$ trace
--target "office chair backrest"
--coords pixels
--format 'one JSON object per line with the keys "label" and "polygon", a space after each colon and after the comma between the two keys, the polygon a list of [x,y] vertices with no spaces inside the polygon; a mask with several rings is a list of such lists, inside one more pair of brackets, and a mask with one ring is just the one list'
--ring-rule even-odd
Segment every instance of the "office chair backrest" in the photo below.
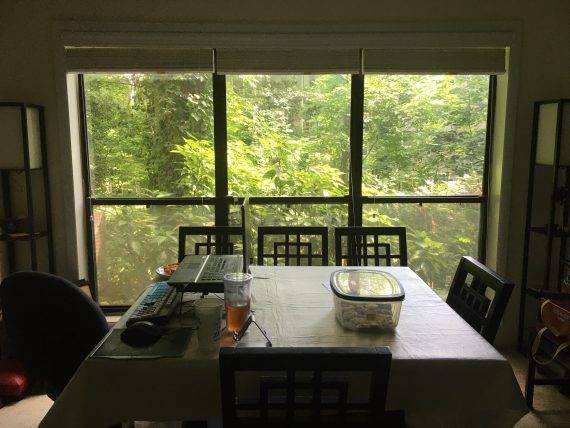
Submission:
{"label": "office chair backrest", "polygon": [[325,427],[334,426],[380,426],[387,416],[385,406],[392,353],[387,347],[371,348],[296,348],[292,347],[280,348],[221,348],[219,356],[222,402],[223,423],[225,428],[249,426]]}
{"label": "office chair backrest", "polygon": [[335,260],[337,266],[366,266],[370,265],[379,266],[383,265],[390,266],[396,262],[400,266],[408,266],[406,227],[362,226],[350,226],[348,227],[335,227]]}
{"label": "office chair backrest", "polygon": [[0,285],[0,302],[8,338],[16,356],[30,373],[45,382],[46,390],[51,399],[55,399],[63,389],[83,360],[105,335],[109,328],[103,313],[96,303],[75,284],[58,276],[41,272],[17,272],[5,278]]}
{"label": "office chair backrest", "polygon": [[499,326],[514,286],[514,284],[475,259],[468,256],[463,256],[460,261],[449,291],[446,302],[466,321],[486,339],[489,343],[493,343]]}
{"label": "office chair backrest", "polygon": [[276,265],[284,265],[286,266],[295,265],[299,266],[304,265],[308,266],[317,265],[325,266],[328,265],[328,228],[319,226],[260,226],[258,229],[258,250],[257,265],[263,265],[267,264]]}

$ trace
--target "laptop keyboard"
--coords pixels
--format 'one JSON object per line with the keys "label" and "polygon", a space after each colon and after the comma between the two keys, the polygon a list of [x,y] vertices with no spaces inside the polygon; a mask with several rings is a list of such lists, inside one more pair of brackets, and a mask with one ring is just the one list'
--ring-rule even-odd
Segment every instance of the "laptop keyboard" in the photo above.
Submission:
{"label": "laptop keyboard", "polygon": [[228,261],[226,258],[219,257],[217,258],[209,258],[201,277],[201,280],[212,281],[223,280],[224,270],[226,265]]}

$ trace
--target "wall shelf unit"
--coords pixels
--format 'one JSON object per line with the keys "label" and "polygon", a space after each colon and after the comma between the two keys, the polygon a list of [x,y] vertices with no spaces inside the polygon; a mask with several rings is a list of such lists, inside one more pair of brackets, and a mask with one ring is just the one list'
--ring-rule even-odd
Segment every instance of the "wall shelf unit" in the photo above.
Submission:
{"label": "wall shelf unit", "polygon": [[43,107],[32,104],[16,102],[0,102],[0,279],[16,271],[27,270],[36,270],[53,272],[53,249],[51,227],[51,213],[46,148],[44,112]]}
{"label": "wall shelf unit", "polygon": [[530,333],[535,325],[538,306],[536,290],[561,291],[570,291],[567,284],[570,283],[570,217],[570,99],[557,99],[553,100],[535,102],[533,121],[525,234],[524,239],[519,319],[518,346],[521,352],[527,352]]}

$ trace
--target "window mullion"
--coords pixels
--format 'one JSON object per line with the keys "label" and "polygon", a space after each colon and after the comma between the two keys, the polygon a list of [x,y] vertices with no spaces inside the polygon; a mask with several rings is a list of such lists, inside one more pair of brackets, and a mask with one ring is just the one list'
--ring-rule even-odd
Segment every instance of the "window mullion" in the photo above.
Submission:
{"label": "window mullion", "polygon": [[83,183],[83,192],[85,203],[85,214],[86,236],[87,251],[88,263],[87,262],[88,276],[95,285],[95,295],[92,297],[98,302],[98,294],[95,251],[95,241],[94,237],[95,231],[93,221],[93,207],[92,200],[93,196],[91,174],[91,170],[89,160],[89,137],[87,123],[87,116],[85,90],[85,83],[83,74],[77,74],[80,115],[79,116],[80,123],[81,143],[80,147],[82,167]]}
{"label": "window mullion", "polygon": [[362,208],[363,204],[362,197],[362,170],[363,148],[363,125],[364,103],[364,74],[353,74],[351,77],[351,109],[350,132],[350,150],[351,154],[350,158],[349,177],[349,193],[350,199],[349,206],[348,225],[362,226]]}
{"label": "window mullion", "polygon": [[485,148],[482,193],[484,200],[481,204],[480,215],[479,251],[479,260],[485,263],[486,257],[487,226],[488,212],[488,198],[490,186],[490,169],[492,162],[492,151],[491,151],[494,128],[494,124],[496,101],[496,91],[497,79],[495,75],[491,75],[489,79],[488,104]]}
{"label": "window mullion", "polygon": [[228,201],[228,174],[227,151],[227,120],[226,97],[226,76],[215,73],[213,75],[213,104],[214,126],[215,177],[215,225],[222,226],[228,225],[229,210]]}

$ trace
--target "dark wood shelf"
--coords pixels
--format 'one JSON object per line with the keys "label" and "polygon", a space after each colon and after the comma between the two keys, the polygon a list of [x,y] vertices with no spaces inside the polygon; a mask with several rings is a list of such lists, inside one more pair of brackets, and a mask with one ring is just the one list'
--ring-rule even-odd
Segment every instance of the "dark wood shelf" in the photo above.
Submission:
{"label": "dark wood shelf", "polygon": [[19,173],[17,172],[35,171],[42,171],[43,168],[42,167],[38,167],[30,168],[28,171],[26,168],[22,167],[23,168],[0,168],[0,172],[14,172]]}
{"label": "dark wood shelf", "polygon": [[54,268],[51,207],[44,107],[23,102],[0,102],[0,109],[13,113],[13,126],[22,128],[19,137],[5,142],[11,145],[4,150],[10,150],[10,156],[0,170],[0,241],[5,248],[6,260],[6,272],[1,272],[8,274],[24,269],[33,271],[38,270],[53,272]]}
{"label": "dark wood shelf", "polygon": [[[525,335],[528,319],[526,300],[538,298],[559,292],[570,277],[570,217],[570,169],[567,163],[567,154],[562,139],[564,133],[562,116],[564,109],[570,107],[568,98],[534,102],[528,186],[521,281],[520,285],[518,349],[528,349]],[[542,138],[539,128],[540,124],[550,131],[555,138]],[[535,235],[541,235],[540,244],[533,248]],[[554,121],[550,121],[550,114],[554,111],[558,118]],[[536,166],[549,164],[548,170]],[[531,277],[535,283],[526,283]],[[544,110],[545,106],[553,110]]]}
{"label": "dark wood shelf", "polygon": [[[544,225],[546,226],[541,226],[531,227],[530,230],[532,232],[544,235],[548,235],[549,231],[549,230],[548,226]],[[570,231],[564,231],[557,228],[558,229],[554,230],[552,236],[555,237],[559,238],[564,237],[570,237]]]}
{"label": "dark wood shelf", "polygon": [[40,238],[48,236],[48,231],[42,231],[40,232],[36,232],[32,234],[27,232],[17,232],[5,234],[0,235],[0,241],[29,241]]}

